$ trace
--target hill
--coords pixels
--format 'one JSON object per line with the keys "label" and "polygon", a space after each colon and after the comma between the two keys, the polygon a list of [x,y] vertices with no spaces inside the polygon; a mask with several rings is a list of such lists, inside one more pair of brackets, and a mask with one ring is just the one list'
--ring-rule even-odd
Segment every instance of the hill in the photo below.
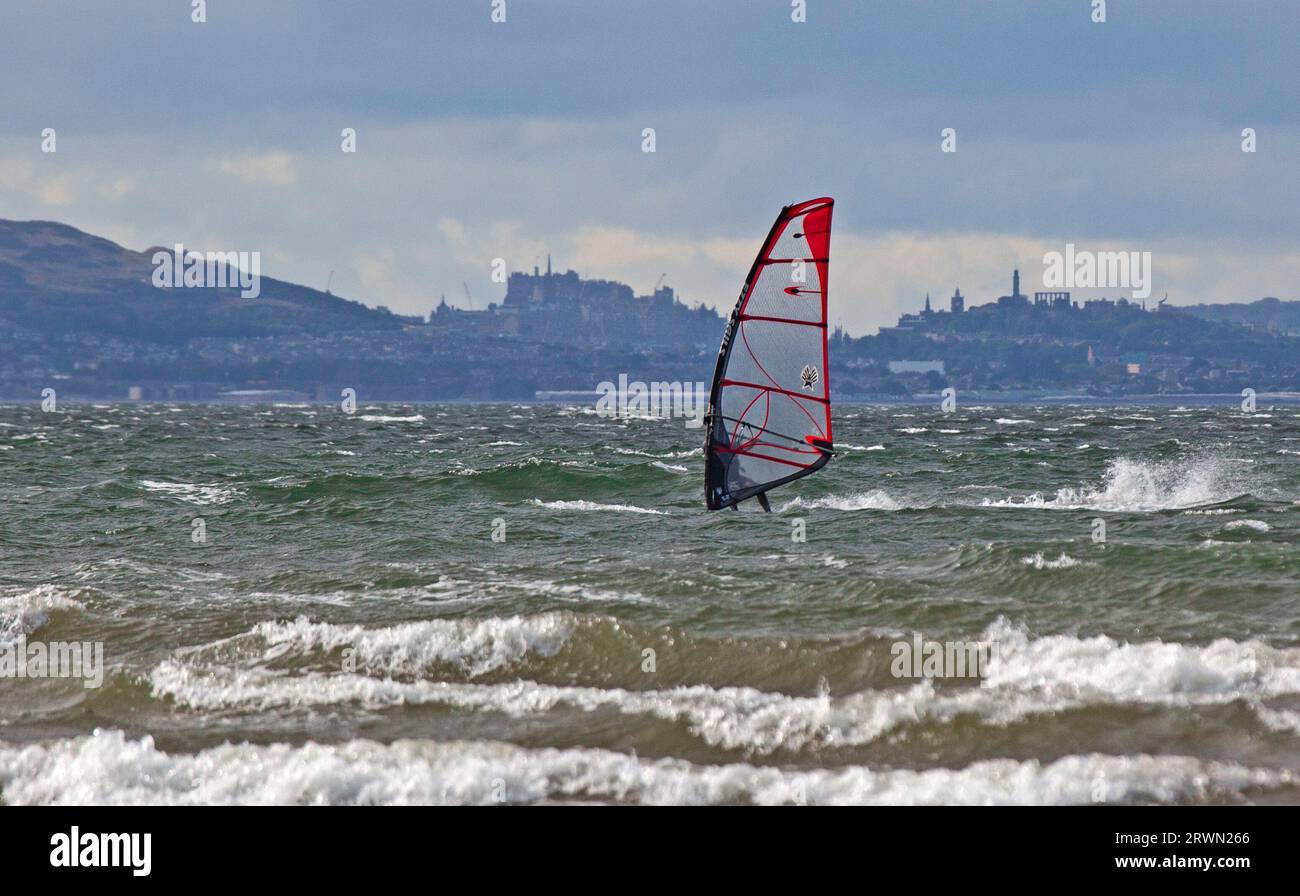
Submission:
{"label": "hill", "polygon": [[20,222],[0,219],[0,326],[47,335],[83,333],[173,345],[204,337],[248,338],[282,336],[316,336],[343,331],[398,329],[407,321],[391,313],[302,286],[262,276],[259,298],[242,299],[237,288],[159,288],[153,285],[154,257],[159,248],[137,252],[61,223],[42,221]]}
{"label": "hill", "polygon": [[1239,324],[1253,329],[1300,335],[1300,301],[1284,301],[1274,297],[1268,297],[1249,303],[1202,304],[1180,309],[1194,316],[1215,322]]}

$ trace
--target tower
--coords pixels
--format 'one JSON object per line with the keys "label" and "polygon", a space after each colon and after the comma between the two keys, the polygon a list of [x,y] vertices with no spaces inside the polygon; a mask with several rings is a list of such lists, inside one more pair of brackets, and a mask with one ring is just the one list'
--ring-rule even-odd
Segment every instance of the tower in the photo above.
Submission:
{"label": "tower", "polygon": [[924,312],[923,312],[925,316],[930,316],[932,312],[930,296],[928,292],[927,292],[925,300]]}
{"label": "tower", "polygon": [[951,312],[955,314],[960,314],[964,312],[964,298],[961,294],[958,287],[950,300],[950,304]]}
{"label": "tower", "polygon": [[1013,286],[1012,297],[1020,297],[1020,277],[1018,269],[1013,270]]}

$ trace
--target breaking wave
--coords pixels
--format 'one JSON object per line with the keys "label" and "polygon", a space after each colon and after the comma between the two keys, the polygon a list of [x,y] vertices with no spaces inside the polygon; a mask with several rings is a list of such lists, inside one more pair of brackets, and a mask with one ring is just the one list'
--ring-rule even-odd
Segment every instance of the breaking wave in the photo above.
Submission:
{"label": "breaking wave", "polygon": [[291,622],[268,622],[257,625],[247,637],[264,645],[263,659],[273,659],[289,651],[296,654],[350,650],[357,667],[370,673],[395,674],[416,674],[444,665],[453,665],[472,677],[520,662],[528,653],[551,657],[567,644],[577,621],[567,614],[550,613],[536,616],[478,619],[439,619],[406,623],[383,628],[366,628],[359,625],[337,625],[301,617]]}
{"label": "breaking wave", "polygon": [[1047,569],[1051,570],[1072,568],[1078,565],[1082,562],[1063,553],[1055,560],[1048,560],[1041,551],[1023,558],[1021,562],[1038,570]]}
{"label": "breaking wave", "polygon": [[6,594],[0,591],[0,644],[12,641],[24,635],[29,635],[48,624],[52,613],[62,610],[82,610],[82,604],[70,597],[67,591],[54,585],[46,584],[29,589]]}
{"label": "breaking wave", "polygon": [[1140,461],[1121,458],[1111,462],[1100,487],[1060,488],[1051,499],[1039,494],[1001,499],[985,499],[981,506],[990,507],[1077,509],[1117,512],[1148,512],[1184,509],[1223,502],[1247,494],[1239,482],[1242,472],[1238,464],[1223,458],[1203,456],[1189,461],[1171,462]]}
{"label": "breaking wave", "polygon": [[1176,756],[1082,754],[1066,756],[1049,763],[1003,759],[980,761],[961,769],[895,770],[852,766],[834,769],[791,770],[743,764],[701,765],[678,759],[649,759],[602,749],[534,749],[487,741],[434,742],[405,740],[386,745],[362,739],[339,744],[272,745],[226,744],[190,754],[164,752],[148,737],[133,741],[119,731],[99,731],[93,736],[0,750],[0,786],[5,804],[305,804],[320,805],[544,803],[577,801],[634,804],[969,804],[1086,804],[1101,799],[1116,803],[1234,798],[1296,784],[1291,772]]}
{"label": "breaking wave", "polygon": [[531,499],[531,503],[537,506],[555,510],[582,511],[606,511],[658,515],[667,515],[664,511],[624,504],[606,504],[583,500],[569,500],[543,501],[539,499]]}
{"label": "breaking wave", "polygon": [[240,495],[240,490],[228,486],[165,482],[142,479],[141,484],[147,491],[168,495],[185,502],[201,506],[226,504]]}
{"label": "breaking wave", "polygon": [[904,508],[881,489],[845,496],[830,496],[814,499],[795,498],[780,507],[781,512],[796,508],[817,509],[830,509],[846,511],[869,510],[896,511]]}
{"label": "breaking wave", "polygon": [[[1259,642],[1216,641],[1204,646],[1159,642],[1121,643],[1103,635],[1089,638],[1057,635],[1035,638],[1001,620],[981,634],[992,658],[979,687],[938,687],[930,680],[899,679],[897,685],[834,695],[826,691],[805,697],[747,687],[694,684],[651,690],[541,683],[527,680],[487,683],[384,679],[356,672],[293,674],[261,664],[237,666],[200,662],[182,653],[154,668],[149,682],[155,696],[199,712],[313,708],[348,703],[380,709],[399,705],[443,705],[461,710],[529,717],[564,710],[586,713],[602,710],[672,722],[710,746],[755,755],[861,746],[901,727],[922,723],[945,724],[967,717],[988,725],[1004,725],[1034,715],[1102,705],[1149,704],[1178,707],[1244,702],[1258,713],[1271,698],[1300,694],[1300,648],[1276,649]],[[378,633],[293,625],[270,630],[271,638],[298,652],[342,644],[346,634],[377,672],[390,667],[417,674],[448,657],[468,668],[496,669],[533,652],[557,651],[569,636],[562,618],[542,617],[528,622],[514,620],[509,638],[473,630],[440,629],[434,647],[416,648],[421,630],[402,628]],[[521,626],[536,627],[529,642]]]}

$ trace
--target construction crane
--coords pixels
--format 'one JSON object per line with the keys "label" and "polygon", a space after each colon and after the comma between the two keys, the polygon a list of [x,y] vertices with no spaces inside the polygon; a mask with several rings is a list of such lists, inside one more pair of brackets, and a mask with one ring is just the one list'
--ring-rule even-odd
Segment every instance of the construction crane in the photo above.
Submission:
{"label": "construction crane", "polygon": [[662,273],[657,281],[654,289],[652,294],[657,294],[663,283],[666,278],[666,273]]}
{"label": "construction crane", "polygon": [[462,283],[467,300],[469,310],[473,310],[473,302],[470,290],[466,281],[462,281]]}
{"label": "construction crane", "polygon": [[332,281],[335,271],[331,269],[327,282],[327,286],[325,292],[328,295],[332,295],[331,291]]}

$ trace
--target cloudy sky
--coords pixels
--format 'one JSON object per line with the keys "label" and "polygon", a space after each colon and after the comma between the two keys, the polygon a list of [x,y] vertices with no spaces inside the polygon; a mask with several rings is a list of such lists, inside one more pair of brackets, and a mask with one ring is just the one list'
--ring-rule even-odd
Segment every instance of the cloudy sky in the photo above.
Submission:
{"label": "cloudy sky", "polygon": [[[760,240],[782,204],[826,194],[838,199],[832,254],[832,319],[862,334],[957,286],[977,304],[1009,291],[1009,271],[1019,265],[1028,291],[1041,287],[1044,252],[1065,247],[1153,252],[1153,293],[1179,303],[1300,297],[1300,4],[1291,0],[1108,0],[1105,24],[1092,22],[1094,0],[807,0],[807,22],[792,22],[790,0],[505,0],[506,23],[491,22],[493,0],[207,0],[207,23],[191,22],[191,0],[4,0],[0,19],[0,218],[59,220],[137,249],[183,241],[190,248],[262,251],[264,273],[323,288],[332,269],[337,294],[408,313],[427,313],[442,294],[463,306],[466,281],[478,308],[504,294],[489,276],[496,256],[518,270],[553,252],[557,266],[650,289],[662,273],[683,299],[729,309]],[[341,152],[342,129],[357,130],[357,153]],[[43,128],[56,129],[57,153],[41,153]],[[1244,128],[1256,129],[1257,152],[1241,152]],[[956,153],[940,151],[944,128],[956,130]],[[656,130],[656,152],[641,151],[645,127]]]}

